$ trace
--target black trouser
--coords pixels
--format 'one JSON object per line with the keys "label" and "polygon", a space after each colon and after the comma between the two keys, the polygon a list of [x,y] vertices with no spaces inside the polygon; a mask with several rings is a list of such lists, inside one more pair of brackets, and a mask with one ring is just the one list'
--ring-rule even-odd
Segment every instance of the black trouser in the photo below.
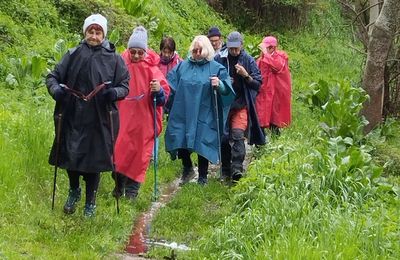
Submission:
{"label": "black trouser", "polygon": [[68,176],[69,177],[70,189],[77,189],[80,187],[79,180],[80,176],[83,176],[83,178],[86,183],[86,194],[85,203],[88,204],[90,203],[95,204],[96,196],[100,180],[100,173],[91,173],[67,170]]}
{"label": "black trouser", "polygon": [[221,145],[221,151],[222,173],[226,176],[230,176],[232,172],[238,171],[243,172],[243,164],[245,157],[246,152],[245,148],[244,137],[244,130],[240,129],[231,129],[229,137],[225,136],[222,138]]}
{"label": "black trouser", "polygon": [[117,188],[119,193],[123,194],[124,192],[128,194],[133,194],[133,192],[136,196],[137,194],[141,184],[138,182],[118,172],[113,172],[112,174],[112,178],[117,180],[116,187]]}
{"label": "black trouser", "polygon": [[[179,149],[178,152],[178,159],[179,157],[182,161],[182,164],[185,169],[192,168],[193,166],[190,156],[191,152],[189,150],[185,149]],[[198,154],[198,167],[199,177],[203,177],[205,178],[207,177],[209,162],[206,158]]]}

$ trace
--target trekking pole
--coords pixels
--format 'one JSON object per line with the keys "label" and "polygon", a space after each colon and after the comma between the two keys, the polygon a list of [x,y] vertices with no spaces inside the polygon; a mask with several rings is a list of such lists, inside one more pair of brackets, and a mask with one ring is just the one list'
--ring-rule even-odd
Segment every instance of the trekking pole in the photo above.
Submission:
{"label": "trekking pole", "polygon": [[[215,110],[217,129],[217,135],[218,147],[219,165],[219,178],[222,178],[222,164],[221,157],[222,159],[221,150],[221,145],[220,126],[219,120],[218,103],[218,99],[217,90],[212,86],[213,87],[214,99]],[[216,75],[211,76],[214,77],[216,77]]]}
{"label": "trekking pole", "polygon": [[60,142],[60,138],[62,119],[62,113],[58,114],[57,122],[56,137],[56,148],[54,173],[53,183],[52,202],[52,211],[54,208],[55,199],[56,185],[57,174],[58,164],[59,150]]}
{"label": "trekking pole", "polygon": [[154,140],[153,151],[154,157],[153,161],[154,179],[154,196],[153,200],[156,201],[157,199],[157,160],[158,156],[157,151],[157,144],[156,146],[157,138],[157,124],[156,117],[157,119],[156,106],[156,95],[154,92],[153,96],[153,100],[154,116]]}
{"label": "trekking pole", "polygon": [[[112,151],[112,163],[113,171],[115,182],[116,190],[119,191],[118,179],[118,175],[116,171],[115,170],[115,151],[114,147],[115,143],[114,128],[114,126],[112,114],[112,110],[110,110],[109,113],[110,124],[111,130]],[[119,205],[119,196],[117,193],[115,197],[116,199],[116,204],[117,214],[121,213],[120,212]]]}

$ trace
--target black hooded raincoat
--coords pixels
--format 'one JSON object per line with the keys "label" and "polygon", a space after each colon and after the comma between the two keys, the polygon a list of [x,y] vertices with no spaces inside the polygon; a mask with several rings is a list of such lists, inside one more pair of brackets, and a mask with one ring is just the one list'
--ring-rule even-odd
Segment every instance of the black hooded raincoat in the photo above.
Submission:
{"label": "black hooded raincoat", "polygon": [[[113,170],[112,153],[113,149],[112,136],[116,140],[119,127],[119,117],[116,103],[107,101],[103,96],[103,89],[87,102],[67,92],[62,100],[56,102],[54,114],[55,129],[57,138],[58,121],[61,114],[61,130],[57,163],[56,154],[57,144],[55,138],[48,163],[68,170],[86,172],[100,172]],[[46,83],[50,94],[54,97],[54,89],[62,83],[75,90],[87,95],[98,85],[108,81],[112,81],[106,88],[115,88],[118,100],[123,98],[129,93],[129,74],[123,61],[119,54],[115,52],[115,46],[105,39],[101,45],[93,47],[83,41],[76,47],[68,51],[57,66],[47,77]],[[110,130],[113,125],[113,131]]]}

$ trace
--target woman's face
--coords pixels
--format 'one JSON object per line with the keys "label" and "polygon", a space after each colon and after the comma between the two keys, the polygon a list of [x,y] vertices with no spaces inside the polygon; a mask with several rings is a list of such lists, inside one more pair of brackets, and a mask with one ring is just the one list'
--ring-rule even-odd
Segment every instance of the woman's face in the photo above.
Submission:
{"label": "woman's face", "polygon": [[276,47],[274,46],[268,46],[267,48],[266,46],[267,53],[272,54],[276,49]]}
{"label": "woman's face", "polygon": [[90,28],[86,31],[85,35],[85,39],[88,44],[92,46],[96,46],[101,44],[104,39],[104,34],[102,30],[100,30],[92,28],[90,30]]}
{"label": "woman's face", "polygon": [[168,48],[165,48],[161,50],[161,56],[167,59],[169,59],[173,56],[174,52]]}
{"label": "woman's face", "polygon": [[192,51],[192,58],[195,60],[202,60],[204,58],[202,54],[202,48],[198,42],[197,41],[194,45],[194,47]]}
{"label": "woman's face", "polygon": [[144,59],[146,52],[146,51],[140,48],[130,48],[129,51],[131,55],[131,60],[133,63],[138,62]]}

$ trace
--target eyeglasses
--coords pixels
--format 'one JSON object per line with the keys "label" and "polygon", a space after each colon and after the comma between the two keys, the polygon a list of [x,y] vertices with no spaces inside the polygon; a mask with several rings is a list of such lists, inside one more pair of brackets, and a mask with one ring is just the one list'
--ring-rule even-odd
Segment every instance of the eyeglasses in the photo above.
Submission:
{"label": "eyeglasses", "polygon": [[145,53],[145,51],[141,49],[131,49],[129,50],[131,54],[132,56],[133,54],[133,56],[137,54],[139,55],[137,56],[143,56]]}
{"label": "eyeglasses", "polygon": [[195,48],[197,49],[193,49],[192,52],[194,54],[200,53],[201,55],[202,49],[203,48]]}

